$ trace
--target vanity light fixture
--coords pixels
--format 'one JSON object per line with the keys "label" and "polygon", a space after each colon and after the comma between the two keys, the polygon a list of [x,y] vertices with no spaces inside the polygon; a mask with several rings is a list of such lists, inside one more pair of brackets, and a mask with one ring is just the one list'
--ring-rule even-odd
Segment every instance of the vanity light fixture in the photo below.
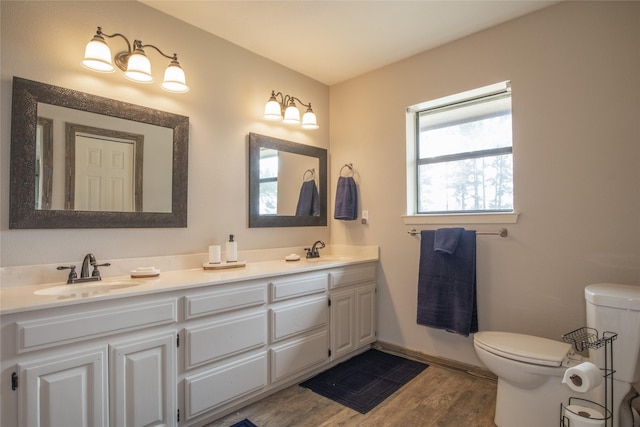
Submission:
{"label": "vanity light fixture", "polygon": [[133,81],[143,83],[150,83],[154,81],[151,72],[151,64],[145,53],[144,48],[152,48],[166,58],[171,60],[165,72],[162,88],[167,91],[177,93],[184,93],[189,91],[186,81],[185,74],[178,61],[175,53],[171,56],[165,54],[156,46],[149,44],[143,45],[140,40],[134,40],[133,47],[125,36],[119,33],[109,34],[103,33],[101,27],[97,27],[96,33],[85,49],[85,55],[82,63],[83,67],[99,72],[110,73],[115,71],[112,61],[111,52],[104,38],[112,38],[118,36],[123,38],[127,44],[128,51],[116,53],[113,59],[114,64],[123,71],[126,78]]}
{"label": "vanity light fixture", "polygon": [[[284,123],[291,124],[301,124],[302,129],[318,129],[316,117],[311,107],[311,103],[306,104],[296,97],[288,95],[284,95],[280,92],[276,93],[272,90],[271,96],[265,107],[263,119],[275,121],[282,119]],[[295,101],[308,108],[302,118],[302,122],[300,122],[300,112],[297,107]],[[279,95],[280,101],[278,99]]]}

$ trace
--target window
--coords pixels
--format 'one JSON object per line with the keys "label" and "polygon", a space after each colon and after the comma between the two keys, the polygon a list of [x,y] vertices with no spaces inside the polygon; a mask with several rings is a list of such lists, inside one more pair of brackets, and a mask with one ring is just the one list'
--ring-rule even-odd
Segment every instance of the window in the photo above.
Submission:
{"label": "window", "polygon": [[260,159],[259,194],[259,215],[276,215],[277,211],[278,193],[277,195],[278,183],[278,151],[273,149],[260,148]]}
{"label": "window", "polygon": [[494,85],[413,106],[408,109],[408,118],[413,125],[410,129],[408,144],[414,143],[415,167],[411,172],[414,182],[409,185],[415,205],[414,214],[443,214],[513,212],[513,166],[511,112],[511,92],[508,82]]}

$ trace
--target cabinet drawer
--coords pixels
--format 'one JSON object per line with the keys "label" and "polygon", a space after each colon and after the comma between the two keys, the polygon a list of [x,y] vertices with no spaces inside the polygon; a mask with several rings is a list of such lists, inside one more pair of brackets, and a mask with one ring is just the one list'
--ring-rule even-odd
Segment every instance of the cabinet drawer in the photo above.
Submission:
{"label": "cabinet drawer", "polygon": [[271,300],[275,302],[297,297],[326,291],[327,287],[328,278],[327,274],[317,274],[319,275],[296,277],[296,278],[273,280],[271,287]]}
{"label": "cabinet drawer", "polygon": [[186,356],[185,361],[187,369],[204,363],[218,360],[236,354],[266,345],[267,341],[266,330],[267,321],[266,312],[254,315],[238,317],[199,327],[185,328],[186,350]]}
{"label": "cabinet drawer", "polygon": [[271,316],[271,333],[272,341],[275,342],[294,336],[298,334],[318,328],[327,324],[328,304],[326,296],[322,296],[304,302],[291,305],[270,310]]}
{"label": "cabinet drawer", "polygon": [[300,372],[306,369],[325,362],[329,359],[328,352],[328,336],[327,331],[322,331],[318,333],[295,341],[287,344],[275,347],[271,349],[272,366],[272,382],[275,382],[286,377]]}
{"label": "cabinet drawer", "polygon": [[81,312],[75,314],[17,322],[18,338],[18,351],[21,352],[50,347],[75,340],[92,338],[165,324],[175,323],[177,319],[177,305],[176,300],[167,300],[153,303],[133,305],[112,309]]}
{"label": "cabinet drawer", "polygon": [[364,282],[375,281],[376,267],[374,264],[369,265],[332,270],[329,274],[330,280],[330,288],[335,288]]}
{"label": "cabinet drawer", "polygon": [[185,378],[186,420],[188,420],[206,411],[211,410],[235,399],[267,386],[267,353],[263,352],[259,354],[218,368],[201,375]]}
{"label": "cabinet drawer", "polygon": [[249,307],[266,304],[266,285],[258,285],[256,286],[249,286],[238,289],[211,292],[204,294],[189,296],[185,297],[185,315],[186,319],[190,319],[212,314]]}

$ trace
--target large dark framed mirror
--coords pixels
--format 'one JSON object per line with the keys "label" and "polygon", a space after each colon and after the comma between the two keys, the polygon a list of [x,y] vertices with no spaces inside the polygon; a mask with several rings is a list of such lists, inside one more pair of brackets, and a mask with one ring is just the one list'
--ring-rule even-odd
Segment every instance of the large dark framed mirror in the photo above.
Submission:
{"label": "large dark framed mirror", "polygon": [[187,227],[187,196],[189,117],[178,115],[30,80],[14,77],[12,101],[11,164],[9,228],[19,229],[70,228],[138,228]]}
{"label": "large dark framed mirror", "polygon": [[327,150],[258,134],[249,133],[249,227],[284,227],[307,226],[327,226]]}

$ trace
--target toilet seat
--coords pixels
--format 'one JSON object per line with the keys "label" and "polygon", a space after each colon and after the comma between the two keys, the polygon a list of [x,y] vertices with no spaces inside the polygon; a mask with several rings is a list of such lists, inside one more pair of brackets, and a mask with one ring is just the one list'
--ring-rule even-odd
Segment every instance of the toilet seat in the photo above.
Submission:
{"label": "toilet seat", "polygon": [[514,333],[491,331],[483,331],[475,334],[474,338],[474,342],[479,348],[502,357],[521,362],[545,366],[556,367],[562,366],[572,348],[570,344],[535,336]]}

